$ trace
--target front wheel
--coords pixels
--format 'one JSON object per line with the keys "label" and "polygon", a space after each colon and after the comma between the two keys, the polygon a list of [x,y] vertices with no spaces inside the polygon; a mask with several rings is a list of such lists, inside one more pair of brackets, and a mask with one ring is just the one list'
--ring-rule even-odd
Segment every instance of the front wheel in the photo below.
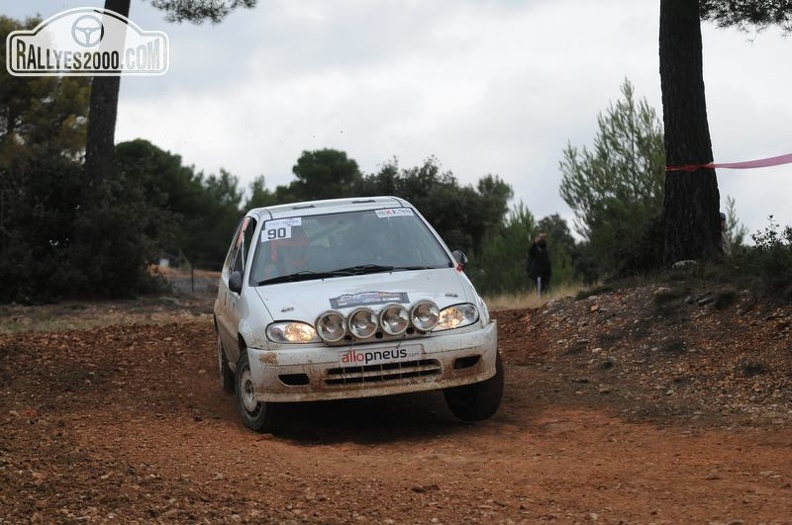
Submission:
{"label": "front wheel", "polygon": [[275,428],[275,408],[272,403],[256,401],[254,388],[247,351],[243,348],[236,367],[236,396],[237,404],[246,427],[258,432],[273,432]]}
{"label": "front wheel", "polygon": [[499,352],[496,357],[496,374],[490,379],[474,384],[444,389],[444,397],[449,408],[456,417],[464,421],[480,421],[492,417],[497,411],[501,402],[504,386],[504,370]]}

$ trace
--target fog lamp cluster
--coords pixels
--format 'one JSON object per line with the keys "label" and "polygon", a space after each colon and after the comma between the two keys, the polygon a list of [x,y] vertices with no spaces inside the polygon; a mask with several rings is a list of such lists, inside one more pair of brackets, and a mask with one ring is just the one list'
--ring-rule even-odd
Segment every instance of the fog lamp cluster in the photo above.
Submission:
{"label": "fog lamp cluster", "polygon": [[319,316],[315,325],[318,336],[327,343],[335,343],[350,335],[357,339],[369,339],[379,333],[395,336],[408,332],[426,333],[435,330],[444,330],[474,323],[478,320],[478,313],[472,304],[457,305],[445,308],[441,311],[435,303],[426,300],[417,302],[408,308],[400,304],[388,304],[378,312],[366,307],[357,308],[346,316],[335,310],[328,311]]}
{"label": "fog lamp cluster", "polygon": [[323,341],[329,344],[336,343],[350,336],[361,341],[380,335],[397,336],[407,333],[425,333],[461,327],[475,323],[479,318],[479,313],[475,306],[468,303],[450,306],[441,310],[433,301],[423,300],[415,303],[408,308],[400,304],[388,304],[377,312],[367,307],[360,307],[345,315],[335,310],[326,311],[317,318],[314,326],[303,322],[291,321],[276,322],[267,327],[267,337],[272,341],[279,343],[309,343]]}

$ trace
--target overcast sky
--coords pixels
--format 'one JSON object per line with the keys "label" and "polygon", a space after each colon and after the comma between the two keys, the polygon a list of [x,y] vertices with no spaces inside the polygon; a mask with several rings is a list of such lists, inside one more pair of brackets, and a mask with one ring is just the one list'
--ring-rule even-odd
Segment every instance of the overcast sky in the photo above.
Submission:
{"label": "overcast sky", "polygon": [[[396,157],[402,168],[416,167],[432,155],[463,184],[474,184],[486,174],[497,175],[514,188],[513,206],[521,201],[538,219],[557,212],[572,224],[573,213],[559,196],[560,162],[566,144],[591,147],[597,129],[596,116],[621,97],[620,88],[625,78],[634,83],[636,98],[646,98],[662,119],[658,66],[659,0],[302,0],[259,0],[256,9],[236,11],[219,25],[170,24],[146,2],[133,0],[129,18],[143,29],[165,31],[170,41],[170,71],[161,77],[122,77],[116,140],[146,139],[208,175],[223,168],[237,176],[243,189],[262,174],[270,190],[293,179],[291,168],[304,150],[332,148],[347,152],[365,174],[376,173],[382,164]],[[791,40],[773,28],[755,36],[703,25],[704,75],[715,162],[735,162],[792,153]],[[717,170],[722,202],[733,196],[739,218],[751,233],[767,228],[771,214],[780,225],[792,225],[792,165],[746,170]],[[3,14],[19,19],[38,13],[45,19],[64,9],[87,6],[103,7],[104,1],[63,2],[2,0]]]}

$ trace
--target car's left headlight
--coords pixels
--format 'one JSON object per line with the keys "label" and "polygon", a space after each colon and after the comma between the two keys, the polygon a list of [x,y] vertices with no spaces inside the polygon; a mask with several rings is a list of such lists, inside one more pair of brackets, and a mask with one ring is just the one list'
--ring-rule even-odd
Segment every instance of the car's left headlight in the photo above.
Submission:
{"label": "car's left headlight", "polygon": [[439,320],[433,331],[439,331],[463,327],[477,322],[479,318],[478,309],[472,304],[467,303],[450,306],[440,311]]}
{"label": "car's left headlight", "polygon": [[269,325],[266,330],[267,339],[276,343],[304,343],[319,342],[320,340],[313,326],[306,323],[295,321],[288,321],[284,322],[277,322]]}

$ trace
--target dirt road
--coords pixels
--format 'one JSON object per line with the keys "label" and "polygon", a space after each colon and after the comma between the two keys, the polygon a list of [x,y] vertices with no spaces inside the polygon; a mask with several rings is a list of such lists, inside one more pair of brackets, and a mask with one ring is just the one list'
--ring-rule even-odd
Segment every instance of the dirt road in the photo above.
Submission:
{"label": "dirt road", "polygon": [[[660,360],[628,365],[617,344],[603,348],[586,331],[601,333],[613,318],[579,319],[595,311],[589,303],[540,312],[499,313],[502,352],[506,362],[506,394],[498,416],[480,424],[460,424],[447,410],[440,394],[292,406],[286,427],[279,436],[257,434],[243,428],[231,398],[221,393],[215,376],[214,337],[208,314],[165,325],[132,324],[61,332],[0,335],[0,523],[279,523],[283,524],[634,523],[792,523],[792,419],[783,393],[766,412],[736,408],[739,388],[754,388],[742,383],[730,390],[736,401],[729,406],[705,395],[700,404],[692,397],[708,391],[687,372],[660,376],[666,361],[679,368],[681,361],[667,353]],[[786,361],[759,377],[792,377]],[[650,369],[656,371],[654,383],[631,379]],[[687,363],[704,375],[700,357],[687,356]]]}

